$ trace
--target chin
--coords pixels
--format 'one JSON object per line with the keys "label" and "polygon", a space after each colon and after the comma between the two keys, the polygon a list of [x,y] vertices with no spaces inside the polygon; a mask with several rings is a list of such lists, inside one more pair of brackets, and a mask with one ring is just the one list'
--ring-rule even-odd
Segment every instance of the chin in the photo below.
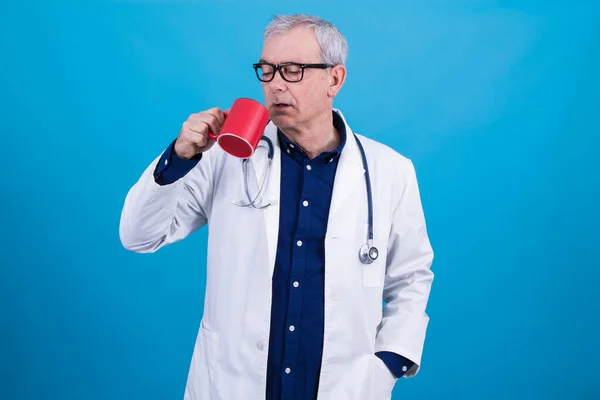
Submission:
{"label": "chin", "polygon": [[271,116],[272,121],[277,127],[282,129],[290,127],[295,125],[295,118],[294,120],[291,116],[281,113],[275,113],[271,114]]}

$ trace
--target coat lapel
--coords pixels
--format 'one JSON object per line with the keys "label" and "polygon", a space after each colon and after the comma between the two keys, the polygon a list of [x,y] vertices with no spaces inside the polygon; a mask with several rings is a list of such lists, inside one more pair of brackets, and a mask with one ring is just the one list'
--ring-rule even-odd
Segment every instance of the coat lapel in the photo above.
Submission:
{"label": "coat lapel", "polygon": [[[263,135],[272,141],[274,151],[273,158],[267,180],[262,199],[259,199],[260,203],[265,204],[270,203],[271,205],[262,210],[256,210],[264,213],[269,258],[270,276],[272,276],[274,268],[277,248],[279,226],[280,196],[281,157],[279,144],[277,138],[277,128],[271,121],[266,128]],[[262,140],[259,148],[251,158],[252,165],[258,185],[262,185],[265,178],[265,170],[268,166],[268,147],[264,140]]]}
{"label": "coat lapel", "polygon": [[[360,152],[353,133],[347,123],[344,121],[346,125],[346,143],[340,157],[334,183],[329,216],[328,227],[328,233],[330,237],[337,237],[345,232],[349,229],[353,230],[351,224],[353,220],[351,217],[356,214],[356,207],[359,203],[360,196],[357,191],[364,187],[364,175],[365,171],[362,165],[362,160]],[[340,115],[342,113],[336,110]]]}

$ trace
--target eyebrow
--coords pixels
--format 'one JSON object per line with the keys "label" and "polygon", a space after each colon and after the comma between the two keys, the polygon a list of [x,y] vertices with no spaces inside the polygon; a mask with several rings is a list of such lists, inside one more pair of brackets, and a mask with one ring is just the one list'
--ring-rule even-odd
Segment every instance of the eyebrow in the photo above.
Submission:
{"label": "eyebrow", "polygon": [[[305,63],[297,61],[284,61],[279,64],[290,63],[301,64],[305,64]],[[271,62],[270,62],[264,59],[260,58],[257,63],[263,63],[276,64]]]}

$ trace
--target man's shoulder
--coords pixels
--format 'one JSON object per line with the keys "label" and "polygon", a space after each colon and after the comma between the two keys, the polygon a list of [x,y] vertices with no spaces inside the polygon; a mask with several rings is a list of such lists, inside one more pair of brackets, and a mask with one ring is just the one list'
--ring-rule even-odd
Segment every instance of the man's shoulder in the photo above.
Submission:
{"label": "man's shoulder", "polygon": [[412,160],[390,146],[356,132],[356,134],[364,148],[368,163],[369,174],[377,190],[388,191],[391,193],[392,204],[399,204],[405,189],[410,182],[414,180],[416,174]]}
{"label": "man's shoulder", "polygon": [[355,132],[364,148],[366,154],[370,164],[372,163],[379,164],[383,164],[382,166],[386,166],[410,170],[412,167],[412,161],[406,156],[388,145],[357,132]]}

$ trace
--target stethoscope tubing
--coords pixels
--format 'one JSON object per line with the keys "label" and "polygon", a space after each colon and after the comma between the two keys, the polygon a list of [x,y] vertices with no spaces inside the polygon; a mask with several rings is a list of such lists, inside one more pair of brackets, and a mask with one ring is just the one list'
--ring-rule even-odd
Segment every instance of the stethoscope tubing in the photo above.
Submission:
{"label": "stethoscope tubing", "polygon": [[[373,232],[373,207],[372,192],[370,176],[366,154],[363,145],[355,133],[354,136],[359,148],[365,173],[365,180],[368,209],[368,230],[367,243],[360,248],[359,253],[359,258],[363,264],[369,264],[375,261],[378,257],[378,252],[377,248],[373,246],[374,233]],[[253,199],[250,193],[248,185],[249,176],[248,175],[248,159],[242,160],[242,166],[244,178],[244,188],[249,202],[245,204],[239,202],[234,203],[241,207],[252,207],[256,209],[263,209],[272,204],[258,205],[256,202],[261,196],[267,182],[274,154],[274,147],[271,139],[263,135],[261,139],[267,143],[268,149],[268,161],[260,187],[257,194]]]}

